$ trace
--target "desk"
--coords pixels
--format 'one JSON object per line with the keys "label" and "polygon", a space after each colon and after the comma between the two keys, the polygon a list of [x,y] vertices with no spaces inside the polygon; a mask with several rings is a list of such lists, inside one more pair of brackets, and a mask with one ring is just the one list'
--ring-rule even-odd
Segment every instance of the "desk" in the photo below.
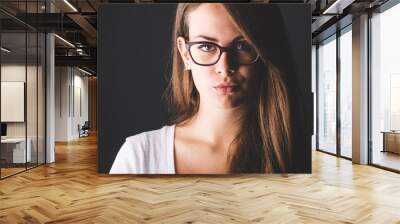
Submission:
{"label": "desk", "polygon": [[32,142],[30,138],[26,139],[28,143],[25,151],[25,138],[7,138],[5,139],[1,139],[2,150],[1,154],[3,158],[7,161],[5,162],[14,163],[20,163],[31,162],[31,148]]}
{"label": "desk", "polygon": [[397,132],[391,131],[388,131],[384,132],[380,132],[383,133],[383,152],[390,152],[400,154],[400,131],[395,131]]}

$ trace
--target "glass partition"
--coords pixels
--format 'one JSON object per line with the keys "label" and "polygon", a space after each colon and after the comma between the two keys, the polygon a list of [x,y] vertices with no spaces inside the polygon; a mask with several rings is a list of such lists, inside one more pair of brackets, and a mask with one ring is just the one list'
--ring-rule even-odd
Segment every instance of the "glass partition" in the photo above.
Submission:
{"label": "glass partition", "polygon": [[0,166],[0,178],[4,178],[36,166],[45,163],[45,62],[46,55],[45,50],[45,35],[35,28],[26,23],[16,18],[24,15],[24,13],[42,13],[43,9],[44,1],[9,1],[0,3],[0,7],[5,7],[8,9],[14,9],[15,13],[5,13],[0,10],[0,45],[1,49],[0,66],[1,95],[0,99],[1,123]]}
{"label": "glass partition", "polygon": [[45,87],[46,87],[45,82],[46,81],[45,76],[46,55],[45,48],[46,41],[44,33],[38,33],[38,61],[37,68],[38,72],[37,79],[37,103],[38,101],[37,110],[37,127],[38,131],[37,136],[37,161],[39,165],[45,163],[46,154],[45,147],[45,92],[46,94]]}
{"label": "glass partition", "polygon": [[0,108],[1,112],[1,123],[7,128],[3,128],[6,133],[2,133],[1,146],[1,175],[4,177],[26,170],[26,161],[30,162],[31,151],[26,151],[26,108],[25,104],[26,94],[26,76],[27,72],[26,59],[27,54],[26,49],[26,32],[4,33],[1,34],[1,44],[2,48],[1,57],[1,104]]}
{"label": "glass partition", "polygon": [[27,140],[26,138],[27,146],[27,150],[30,151],[30,159],[28,160],[27,167],[29,168],[37,165],[37,148],[37,134],[38,130],[37,121],[38,121],[37,116],[38,116],[37,109],[38,102],[37,101],[37,94],[38,90],[37,86],[38,72],[38,65],[37,67],[38,56],[37,45],[38,37],[36,32],[28,32],[27,35],[27,50],[28,54],[27,69],[27,97],[26,101],[27,107],[26,106],[27,120]]}

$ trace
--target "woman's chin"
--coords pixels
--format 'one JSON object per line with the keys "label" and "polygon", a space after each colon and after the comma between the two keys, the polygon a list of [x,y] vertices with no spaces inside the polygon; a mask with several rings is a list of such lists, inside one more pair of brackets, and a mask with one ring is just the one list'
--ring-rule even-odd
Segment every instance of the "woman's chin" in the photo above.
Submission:
{"label": "woman's chin", "polygon": [[225,97],[220,97],[220,98],[215,101],[217,102],[215,102],[218,107],[218,108],[225,109],[230,109],[238,107],[242,105],[243,103],[242,97],[236,96],[227,96]]}

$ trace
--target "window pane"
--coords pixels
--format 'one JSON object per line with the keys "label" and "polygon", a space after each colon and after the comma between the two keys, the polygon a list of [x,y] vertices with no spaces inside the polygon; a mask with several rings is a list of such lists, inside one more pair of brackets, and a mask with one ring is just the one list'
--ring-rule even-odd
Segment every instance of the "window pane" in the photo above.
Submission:
{"label": "window pane", "polygon": [[336,41],[334,36],[333,40],[319,46],[318,51],[318,64],[319,68],[318,75],[318,136],[318,148],[327,152],[336,153]]}
{"label": "window pane", "polygon": [[400,20],[400,4],[399,4],[380,14],[375,14],[371,20],[372,30],[372,70],[371,79],[372,97],[371,101],[372,137],[372,163],[387,167],[394,169],[400,170],[400,113],[399,109],[400,89],[400,65],[399,61],[400,43],[400,27],[397,25]]}
{"label": "window pane", "polygon": [[352,156],[352,35],[351,30],[343,34],[340,38],[340,96],[340,110],[341,132],[341,155],[351,158]]}

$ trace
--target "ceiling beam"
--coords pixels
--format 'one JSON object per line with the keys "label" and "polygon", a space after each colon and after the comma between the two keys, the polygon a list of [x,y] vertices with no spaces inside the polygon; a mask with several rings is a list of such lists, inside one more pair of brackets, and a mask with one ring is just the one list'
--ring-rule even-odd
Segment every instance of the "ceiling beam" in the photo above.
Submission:
{"label": "ceiling beam", "polygon": [[58,66],[81,66],[90,68],[95,71],[96,69],[97,62],[96,58],[95,58],[88,56],[55,56],[55,65]]}
{"label": "ceiling beam", "polygon": [[79,14],[75,14],[67,14],[68,17],[72,20],[78,25],[82,28],[82,29],[89,37],[86,41],[92,46],[96,46],[97,30],[90,24],[86,18]]}

